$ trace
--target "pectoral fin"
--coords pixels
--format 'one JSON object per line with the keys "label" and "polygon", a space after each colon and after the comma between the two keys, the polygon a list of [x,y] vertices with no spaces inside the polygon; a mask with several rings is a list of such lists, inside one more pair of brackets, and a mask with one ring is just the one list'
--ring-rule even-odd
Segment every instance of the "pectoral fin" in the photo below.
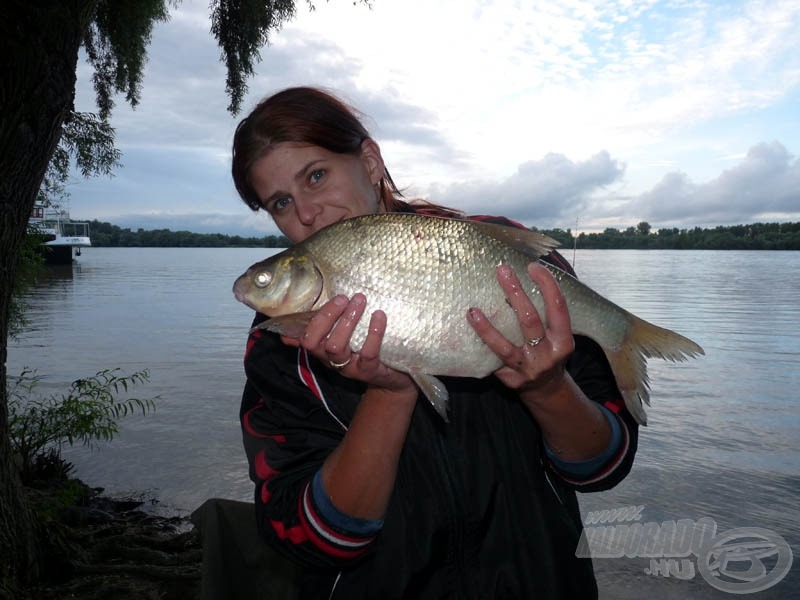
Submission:
{"label": "pectoral fin", "polygon": [[251,332],[255,330],[261,329],[277,333],[283,336],[297,339],[301,337],[305,331],[311,319],[319,311],[310,311],[308,312],[294,313],[275,317],[267,320],[252,328]]}
{"label": "pectoral fin", "polygon": [[419,372],[410,372],[409,374],[414,381],[436,410],[445,422],[449,422],[448,413],[448,404],[449,394],[445,386],[440,380],[433,376]]}

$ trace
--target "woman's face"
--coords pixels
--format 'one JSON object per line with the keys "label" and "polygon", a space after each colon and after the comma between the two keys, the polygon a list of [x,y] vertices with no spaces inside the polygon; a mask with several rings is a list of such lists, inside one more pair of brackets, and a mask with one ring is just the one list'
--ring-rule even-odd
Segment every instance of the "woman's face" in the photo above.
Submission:
{"label": "woman's face", "polygon": [[384,211],[376,186],[385,171],[378,145],[370,139],[363,141],[360,155],[333,153],[321,147],[291,142],[280,142],[253,164],[250,174],[253,188],[280,230],[295,244],[326,226],[344,219]]}

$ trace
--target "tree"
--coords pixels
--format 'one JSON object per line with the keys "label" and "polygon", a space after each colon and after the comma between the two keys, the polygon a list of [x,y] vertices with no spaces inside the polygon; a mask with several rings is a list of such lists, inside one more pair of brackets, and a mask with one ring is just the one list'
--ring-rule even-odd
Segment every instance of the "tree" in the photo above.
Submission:
{"label": "tree", "polygon": [[[31,211],[63,132],[72,123],[78,54],[83,46],[93,70],[101,130],[113,111],[113,94],[122,92],[127,102],[135,106],[139,97],[146,54],[154,24],[169,18],[169,7],[177,4],[179,0],[5,0],[0,13],[0,219],[0,554],[0,597],[11,596],[16,585],[37,579],[39,572],[37,545],[19,479],[12,462],[8,433],[7,348],[10,300],[17,273],[18,259]],[[269,35],[295,14],[295,0],[211,0],[212,31],[218,42],[228,70],[226,86],[230,99],[229,111],[236,113],[247,89],[246,83],[261,48],[269,43]]]}

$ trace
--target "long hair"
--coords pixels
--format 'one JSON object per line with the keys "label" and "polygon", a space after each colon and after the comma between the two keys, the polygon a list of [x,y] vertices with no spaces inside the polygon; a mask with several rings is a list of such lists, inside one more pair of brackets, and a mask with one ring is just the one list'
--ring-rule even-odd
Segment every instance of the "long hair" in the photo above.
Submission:
{"label": "long hair", "polygon": [[[358,117],[356,110],[326,91],[311,87],[293,87],[281,91],[264,99],[237,126],[232,145],[232,175],[236,189],[243,200],[254,212],[263,207],[252,185],[250,170],[254,163],[265,155],[276,145],[283,142],[303,143],[321,147],[331,152],[359,156],[363,141],[372,138]],[[388,212],[407,211],[408,204],[392,179],[388,169],[384,167],[384,172],[378,184],[380,199]],[[459,216],[461,212],[423,201],[426,212],[438,213],[444,216]]]}

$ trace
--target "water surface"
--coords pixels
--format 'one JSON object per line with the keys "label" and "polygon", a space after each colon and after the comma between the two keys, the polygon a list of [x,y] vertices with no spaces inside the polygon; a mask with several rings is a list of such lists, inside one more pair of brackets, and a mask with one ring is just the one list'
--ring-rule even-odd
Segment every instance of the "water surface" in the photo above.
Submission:
{"label": "water surface", "polygon": [[[614,490],[580,496],[583,513],[640,505],[643,522],[712,518],[721,532],[738,527],[761,527],[781,535],[799,554],[800,434],[800,253],[729,251],[577,251],[575,268],[583,281],[630,311],[694,339],[704,347],[707,356],[685,363],[649,362],[652,396],[648,427],[641,430],[639,450],[632,474]],[[62,392],[71,381],[105,368],[150,369],[151,382],[134,390],[142,396],[160,396],[156,413],[124,419],[118,438],[93,450],[81,447],[64,450],[80,478],[113,494],[150,492],[161,509],[187,512],[213,496],[249,501],[252,493],[241,443],[238,414],[243,379],[242,356],[252,311],[235,301],[230,291],[233,281],[247,266],[273,252],[265,249],[175,249],[91,248],[71,267],[54,270],[28,295],[30,328],[9,346],[9,375],[19,373],[25,366],[38,369],[43,376],[42,391]],[[712,598],[730,596],[711,587],[698,575],[688,581],[643,573],[650,561],[644,558],[595,559],[599,582],[606,598]],[[751,596],[758,598],[786,598],[800,583],[795,569],[777,586]]]}

